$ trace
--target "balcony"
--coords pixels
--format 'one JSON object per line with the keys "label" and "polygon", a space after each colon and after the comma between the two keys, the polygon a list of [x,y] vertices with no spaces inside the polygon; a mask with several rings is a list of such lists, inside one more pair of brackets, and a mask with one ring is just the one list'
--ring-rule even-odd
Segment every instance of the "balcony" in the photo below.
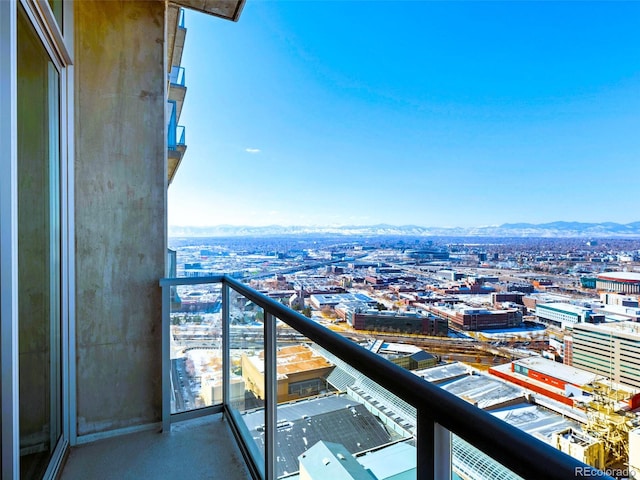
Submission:
{"label": "balcony", "polygon": [[[65,480],[88,478],[207,478],[215,471],[215,478],[297,479],[302,478],[321,479],[333,477],[338,466],[346,478],[408,478],[427,479],[470,478],[528,479],[613,478],[576,460],[323,327],[228,276],[161,279],[163,305],[162,434],[151,430],[85,444],[72,451],[61,477]],[[314,373],[303,378],[295,377],[300,370]],[[315,378],[326,378],[326,382],[315,382]]]}
{"label": "balcony", "polygon": [[200,479],[211,478],[212,472],[216,472],[216,478],[222,478],[226,480],[246,480],[250,477],[227,424],[220,413],[174,425],[170,433],[164,435],[155,431],[141,432],[98,441],[74,448],[70,453],[59,480],[114,479],[177,478]]}
{"label": "balcony", "polygon": [[185,81],[185,71],[184,67],[173,66],[169,77],[171,86],[180,86],[184,87],[186,82]]}
{"label": "balcony", "polygon": [[178,112],[178,103],[173,100],[168,100],[167,105],[167,113],[168,123],[167,128],[168,170],[168,180],[170,184],[174,176],[178,169],[187,147],[186,144],[186,131],[185,127],[177,124]]}
{"label": "balcony", "polygon": [[167,47],[167,57],[170,67],[174,65],[180,65],[186,38],[186,34],[187,30],[185,26],[184,9],[172,4],[169,4],[167,10]]}
{"label": "balcony", "polygon": [[224,1],[214,0],[172,0],[172,3],[183,7],[199,11],[207,14],[216,16],[228,20],[237,21],[244,6],[245,0],[228,0]]}
{"label": "balcony", "polygon": [[179,121],[187,90],[186,86],[185,71],[184,67],[180,67],[174,66],[169,75],[169,84],[168,95],[169,101],[175,102],[176,108],[176,121]]}
{"label": "balcony", "polygon": [[256,478],[328,478],[339,463],[354,479],[368,471],[378,479],[395,477],[429,479],[461,478],[501,478],[562,479],[594,476],[610,478],[459,398],[398,367],[228,276],[163,279],[163,431],[172,431],[174,423],[204,415],[220,414],[227,420],[252,476]]}

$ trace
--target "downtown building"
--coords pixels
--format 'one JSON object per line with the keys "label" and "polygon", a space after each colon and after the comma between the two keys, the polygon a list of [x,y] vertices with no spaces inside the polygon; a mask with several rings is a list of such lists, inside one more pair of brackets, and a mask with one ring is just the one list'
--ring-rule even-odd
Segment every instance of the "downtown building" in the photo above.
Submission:
{"label": "downtown building", "polygon": [[403,312],[389,311],[379,311],[375,309],[366,309],[350,307],[344,307],[344,315],[346,322],[356,330],[398,333],[419,334],[431,336],[446,336],[448,331],[448,321],[435,315],[421,312],[422,311]]}
{"label": "downtown building", "polygon": [[462,304],[455,304],[450,306],[434,305],[428,305],[424,307],[427,311],[440,318],[448,320],[450,327],[466,331],[473,331],[497,329],[519,327],[522,323],[522,313],[517,309],[511,309],[493,310],[482,308],[477,308]]}
{"label": "downtown building", "polygon": [[593,309],[566,303],[559,302],[553,303],[537,304],[535,312],[536,317],[540,322],[557,328],[564,329],[566,328],[571,329],[577,324],[584,323],[599,323],[604,322],[605,318],[603,314],[596,314]]}
{"label": "downtown building", "polygon": [[640,390],[640,325],[634,322],[620,322],[618,323],[595,324],[582,323],[574,325],[571,337],[571,351],[568,356],[573,366],[607,377],[614,382]]}

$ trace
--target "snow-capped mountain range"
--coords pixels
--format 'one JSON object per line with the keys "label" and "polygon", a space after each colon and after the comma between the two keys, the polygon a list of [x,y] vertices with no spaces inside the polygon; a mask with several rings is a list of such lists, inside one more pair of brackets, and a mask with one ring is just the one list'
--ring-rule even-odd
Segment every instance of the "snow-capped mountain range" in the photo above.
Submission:
{"label": "snow-capped mountain range", "polygon": [[530,237],[565,238],[569,237],[600,238],[624,237],[631,238],[640,237],[640,221],[624,224],[611,222],[591,223],[558,221],[544,224],[518,223],[504,224],[497,226],[459,227],[427,227],[412,225],[399,226],[384,224],[365,226],[284,226],[274,225],[257,227],[253,226],[244,226],[222,225],[201,227],[177,226],[169,226],[169,237],[190,237],[205,236],[210,237],[255,236],[306,235],[320,234],[354,236],[441,236]]}

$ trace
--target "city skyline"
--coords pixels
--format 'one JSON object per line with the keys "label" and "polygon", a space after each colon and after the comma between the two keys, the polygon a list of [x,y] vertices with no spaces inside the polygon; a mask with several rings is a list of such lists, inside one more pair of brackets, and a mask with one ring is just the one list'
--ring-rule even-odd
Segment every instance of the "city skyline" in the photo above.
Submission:
{"label": "city skyline", "polygon": [[640,3],[424,2],[253,2],[246,3],[240,23],[228,24],[187,11],[188,36],[183,57],[189,91],[180,122],[187,127],[187,154],[169,191],[169,226],[249,225],[414,225],[440,227],[470,227],[526,222],[535,224],[562,221],[631,223],[638,220],[636,213],[622,202],[636,186],[640,171],[638,130],[640,126],[640,36],[633,21],[640,13]]}

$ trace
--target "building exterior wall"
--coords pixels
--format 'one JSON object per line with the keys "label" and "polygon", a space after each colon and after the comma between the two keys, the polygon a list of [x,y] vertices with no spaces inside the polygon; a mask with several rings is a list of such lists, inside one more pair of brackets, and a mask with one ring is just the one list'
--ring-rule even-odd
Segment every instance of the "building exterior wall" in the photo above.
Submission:
{"label": "building exterior wall", "polygon": [[528,377],[546,384],[559,389],[564,390],[567,383],[564,381],[557,378],[553,377],[516,363],[512,363],[512,371],[524,375]]}
{"label": "building exterior wall", "polygon": [[628,460],[629,467],[631,472],[635,473],[636,478],[640,472],[640,427],[630,431],[629,434],[629,455]]}
{"label": "building exterior wall", "polygon": [[605,464],[605,450],[603,442],[587,436],[580,432],[566,432],[558,432],[553,434],[553,446],[559,450],[577,459],[582,462],[597,468],[604,468]]}
{"label": "building exterior wall", "polygon": [[75,2],[76,128],[75,153],[76,265],[77,429],[79,435],[156,422],[161,420],[161,294],[156,282],[165,275],[166,253],[166,200],[165,91],[166,87],[164,2],[109,1]]}
{"label": "building exterior wall", "polygon": [[347,321],[355,330],[380,331],[411,333],[438,336],[446,336],[448,323],[446,319],[432,317],[397,315],[389,315],[370,313],[357,313],[349,312],[346,316]]}
{"label": "building exterior wall", "polygon": [[607,377],[618,383],[640,389],[640,333],[631,331],[619,331],[605,330],[593,325],[578,325],[573,329],[572,365]]}
{"label": "building exterior wall", "polygon": [[537,317],[541,322],[561,328],[572,327],[576,324],[581,323],[599,323],[604,322],[604,315],[600,314],[595,314],[591,309],[577,307],[560,303],[554,304],[537,304],[535,313]]}
{"label": "building exterior wall", "polygon": [[441,318],[446,319],[451,322],[451,326],[467,331],[516,327],[522,324],[522,313],[516,309],[502,310],[460,310],[431,306],[427,306],[426,310]]}
{"label": "building exterior wall", "polygon": [[573,366],[573,338],[570,336],[565,336],[563,342],[564,342],[563,355],[563,363],[566,365]]}
{"label": "building exterior wall", "polygon": [[519,378],[513,375],[510,375],[493,368],[489,368],[489,373],[509,382],[555,400],[566,405],[573,406],[574,402],[572,398],[569,398],[564,395],[545,388],[543,386],[532,383],[523,378]]}
{"label": "building exterior wall", "polygon": [[601,293],[600,296],[601,301],[606,305],[610,305],[626,307],[637,308],[639,305],[639,300],[637,296],[632,296],[615,293]]}
{"label": "building exterior wall", "polygon": [[627,282],[604,279],[598,278],[596,281],[596,288],[599,290],[603,290],[621,293],[626,294],[640,294],[640,282]]}
{"label": "building exterior wall", "polygon": [[[304,389],[300,392],[299,385],[294,385],[309,382],[318,379],[322,384],[326,384],[324,380],[329,374],[333,370],[334,366],[327,363],[323,366],[308,368],[302,362],[299,367],[294,371],[282,374],[282,367],[278,367],[279,371],[277,385],[277,402],[284,402],[313,395],[320,393],[315,391],[309,392]],[[264,374],[262,369],[257,366],[252,359],[243,354],[241,360],[242,377],[247,389],[253,392],[256,397],[265,400],[265,395]],[[290,386],[294,387],[291,392]]]}

